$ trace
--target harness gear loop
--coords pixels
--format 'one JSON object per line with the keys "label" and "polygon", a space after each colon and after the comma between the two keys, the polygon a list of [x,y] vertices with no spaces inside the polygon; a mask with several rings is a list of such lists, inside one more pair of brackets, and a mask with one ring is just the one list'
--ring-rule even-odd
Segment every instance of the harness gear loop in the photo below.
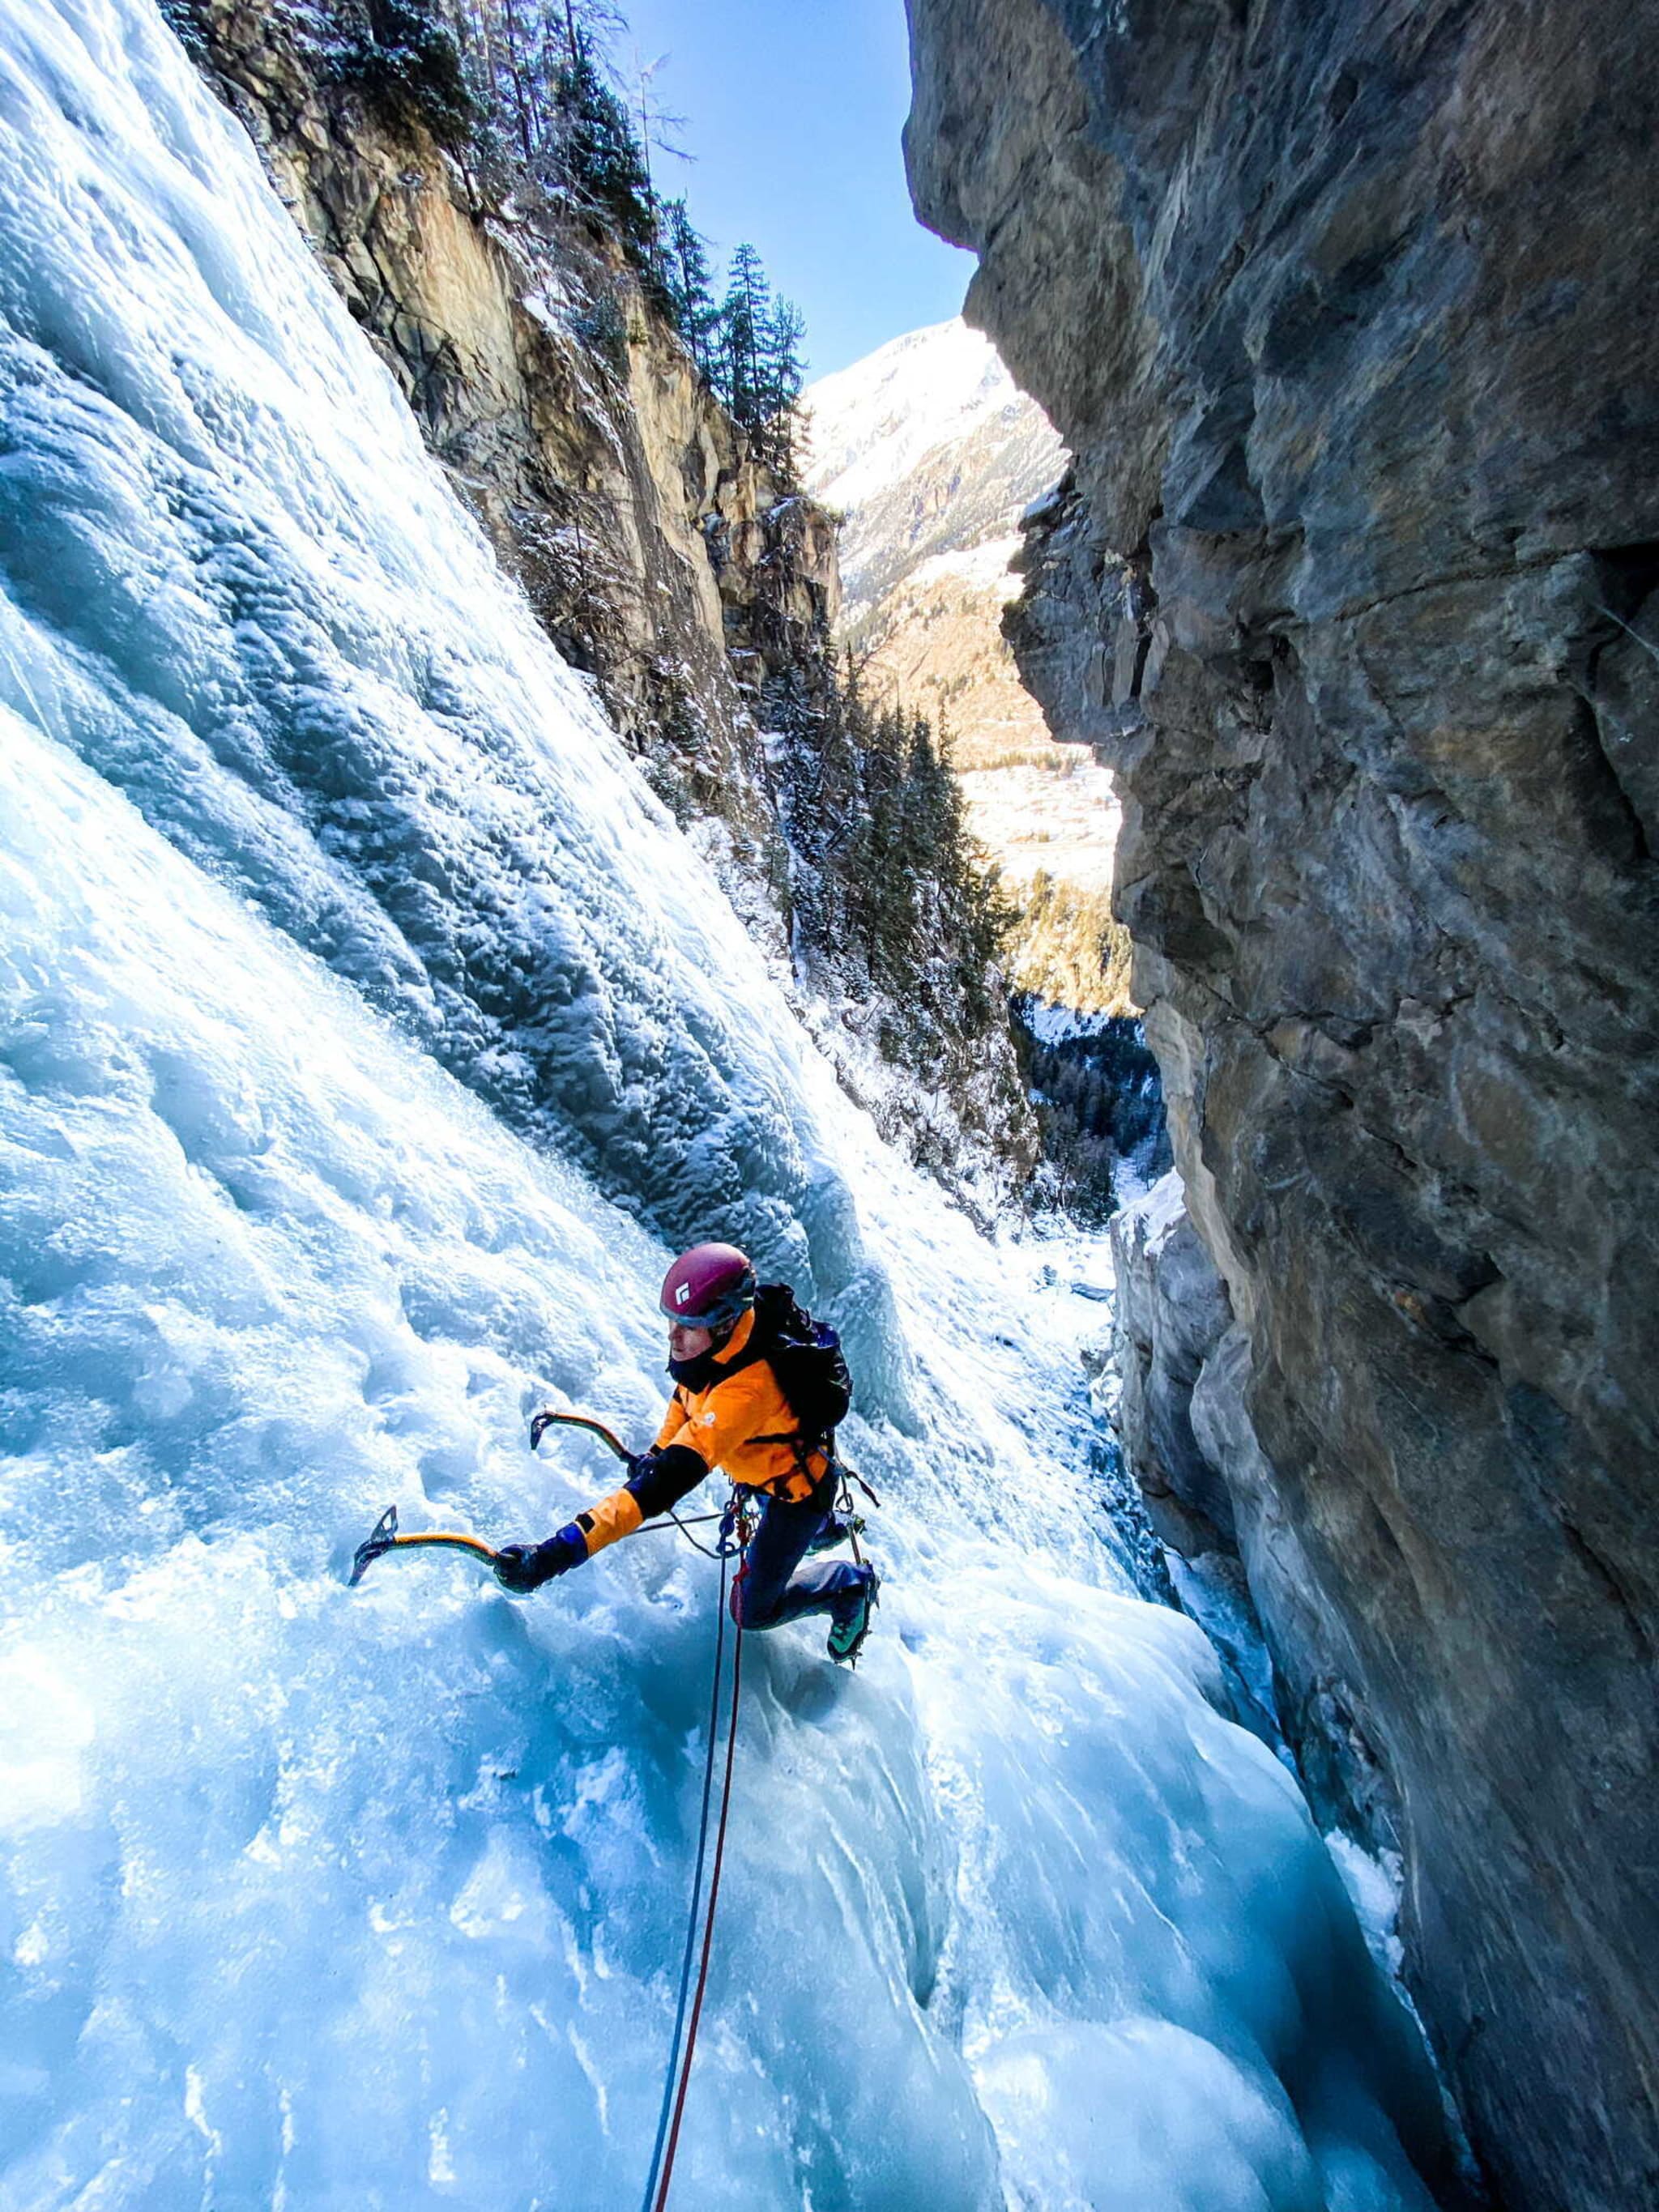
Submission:
{"label": "harness gear loop", "polygon": [[859,1542],[859,1532],[862,1525],[861,1518],[854,1512],[852,1496],[848,1470],[836,1462],[840,1481],[837,1505],[838,1513],[844,1518],[854,1563],[861,1566],[864,1563]]}
{"label": "harness gear loop", "polygon": [[720,1517],[720,1528],[717,1547],[718,1555],[726,1558],[745,1553],[757,1524],[752,1502],[754,1492],[749,1486],[734,1485],[731,1496]]}

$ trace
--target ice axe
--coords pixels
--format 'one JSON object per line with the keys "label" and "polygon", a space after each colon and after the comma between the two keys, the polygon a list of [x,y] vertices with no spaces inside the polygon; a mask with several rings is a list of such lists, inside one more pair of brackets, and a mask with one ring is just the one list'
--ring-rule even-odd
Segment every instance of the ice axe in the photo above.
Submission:
{"label": "ice axe", "polygon": [[[348,1584],[357,1586],[369,1565],[392,1551],[421,1548],[447,1548],[466,1552],[493,1570],[499,1553],[479,1538],[457,1532],[433,1531],[400,1534],[396,1504],[389,1507],[369,1535],[356,1549]],[[531,1448],[535,1450],[549,1426],[557,1425],[584,1430],[597,1436],[620,1461],[630,1465],[633,1456],[610,1427],[588,1417],[545,1409],[533,1416],[530,1431]]]}
{"label": "ice axe", "polygon": [[624,1463],[631,1462],[633,1456],[615,1433],[605,1425],[589,1417],[544,1408],[532,1418],[530,1429],[531,1449],[535,1451],[549,1426],[557,1425],[584,1430],[597,1436],[617,1457]]}
{"label": "ice axe", "polygon": [[[638,1462],[611,1428],[590,1417],[544,1408],[532,1418],[530,1429],[531,1449],[535,1451],[550,1425],[562,1425],[585,1431],[598,1437],[618,1460],[632,1470]],[[665,1519],[647,1522],[625,1533],[637,1535],[671,1527],[678,1528],[699,1550],[706,1548],[688,1534],[690,1527],[724,1519],[722,1514],[706,1514],[683,1518],[670,1507]]]}
{"label": "ice axe", "polygon": [[421,1548],[447,1548],[466,1552],[493,1570],[498,1553],[477,1537],[454,1532],[433,1531],[399,1534],[398,1510],[395,1504],[389,1506],[368,1538],[356,1548],[348,1586],[357,1586],[369,1565],[392,1551]]}
{"label": "ice axe", "polygon": [[[479,1538],[457,1532],[433,1531],[400,1534],[396,1504],[389,1507],[369,1535],[356,1550],[349,1585],[357,1586],[369,1565],[392,1551],[421,1548],[447,1548],[466,1552],[493,1570],[499,1553]],[[611,1430],[591,1418],[546,1409],[535,1414],[531,1425],[531,1447],[536,1449],[548,1427],[555,1424],[582,1429],[598,1436],[617,1458],[627,1463],[632,1456]]]}

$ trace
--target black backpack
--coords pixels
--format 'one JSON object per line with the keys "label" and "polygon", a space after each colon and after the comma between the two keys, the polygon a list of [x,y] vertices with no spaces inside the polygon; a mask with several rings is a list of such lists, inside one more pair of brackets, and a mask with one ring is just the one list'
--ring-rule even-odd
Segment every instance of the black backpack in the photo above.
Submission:
{"label": "black backpack", "polygon": [[834,1431],[848,1412],[854,1387],[836,1331],[826,1322],[816,1322],[798,1303],[789,1285],[779,1283],[760,1285],[755,1300],[755,1324],[740,1364],[763,1358],[769,1364],[798,1425],[803,1449],[830,1446]]}

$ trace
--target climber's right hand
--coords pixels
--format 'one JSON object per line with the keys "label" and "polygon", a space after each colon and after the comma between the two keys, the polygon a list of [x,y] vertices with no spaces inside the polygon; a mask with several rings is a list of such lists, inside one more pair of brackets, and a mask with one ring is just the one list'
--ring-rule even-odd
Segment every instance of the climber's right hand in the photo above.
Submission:
{"label": "climber's right hand", "polygon": [[586,1545],[574,1524],[538,1545],[509,1544],[498,1549],[493,1563],[495,1577],[503,1588],[515,1594],[527,1594],[586,1560]]}

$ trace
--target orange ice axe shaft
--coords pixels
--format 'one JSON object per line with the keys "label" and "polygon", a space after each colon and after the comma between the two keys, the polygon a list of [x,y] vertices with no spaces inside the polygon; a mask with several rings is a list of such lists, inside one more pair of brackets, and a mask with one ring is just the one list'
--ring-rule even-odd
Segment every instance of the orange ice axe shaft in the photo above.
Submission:
{"label": "orange ice axe shaft", "polygon": [[466,1552],[493,1570],[498,1553],[479,1538],[460,1533],[436,1531],[398,1534],[398,1512],[395,1504],[388,1508],[367,1540],[356,1548],[349,1585],[358,1585],[368,1566],[391,1552],[428,1548],[446,1548]]}
{"label": "orange ice axe shaft", "polygon": [[612,1431],[603,1424],[589,1417],[546,1409],[538,1413],[532,1419],[530,1435],[532,1450],[536,1449],[547,1429],[554,1425],[568,1426],[586,1431],[597,1436],[618,1459],[627,1464],[634,1457]]}

